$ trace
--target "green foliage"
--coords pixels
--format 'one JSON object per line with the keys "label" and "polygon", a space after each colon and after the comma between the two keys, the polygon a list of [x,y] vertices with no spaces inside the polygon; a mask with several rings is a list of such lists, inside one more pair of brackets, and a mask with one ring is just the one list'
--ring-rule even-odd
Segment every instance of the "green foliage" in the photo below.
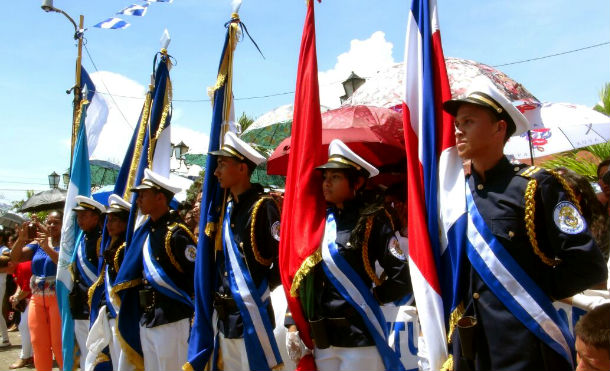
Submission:
{"label": "green foliage", "polygon": [[202,170],[200,173],[198,178],[194,181],[186,192],[187,196],[185,202],[190,205],[193,206],[197,198],[198,194],[202,192],[202,186],[203,178],[205,174],[205,170]]}
{"label": "green foliage", "polygon": [[[586,177],[590,181],[597,181],[597,167],[598,163],[607,158],[610,158],[610,143],[602,143],[600,144],[566,152],[558,156],[551,160],[546,161],[540,165],[548,169],[553,169],[557,167],[564,167]],[[588,156],[576,155],[583,151],[590,153],[593,156]],[[595,158],[592,161],[591,157]]]}
{"label": "green foliage", "polygon": [[244,132],[254,121],[255,120],[251,117],[247,116],[245,112],[242,112],[242,114],[238,120],[239,125],[240,123],[241,128],[241,132]]}
{"label": "green foliage", "polygon": [[600,96],[601,105],[597,104],[593,109],[597,111],[606,115],[610,116],[610,83],[606,83],[605,85],[600,92],[599,96]]}
{"label": "green foliage", "polygon": [[[16,211],[19,211],[21,207],[25,202],[25,201],[31,197],[35,194],[35,190],[26,190],[26,195],[25,199],[20,200],[11,202],[12,209]],[[36,216],[37,217],[39,221],[43,222],[46,218],[48,214],[51,211],[40,211],[42,212],[32,213],[27,213],[30,218],[34,216]]]}

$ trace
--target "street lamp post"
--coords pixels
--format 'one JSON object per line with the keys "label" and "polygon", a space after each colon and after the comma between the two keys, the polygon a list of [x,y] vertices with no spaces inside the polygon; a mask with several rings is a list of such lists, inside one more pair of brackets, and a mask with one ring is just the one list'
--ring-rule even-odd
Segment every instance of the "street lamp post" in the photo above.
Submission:
{"label": "street lamp post", "polygon": [[54,170],[53,173],[52,173],[48,175],[48,179],[49,185],[51,189],[55,189],[58,188],[60,177]]}
{"label": "street lamp post", "polygon": [[76,67],[75,86],[66,92],[70,93],[72,90],[74,94],[73,107],[72,132],[71,135],[71,147],[70,166],[71,166],[78,129],[79,124],[76,120],[78,111],[82,97],[80,88],[81,82],[81,66],[84,25],[84,16],[80,15],[78,27],[76,22],[66,13],[62,10],[53,6],[53,0],[43,0],[41,7],[45,12],[54,12],[62,14],[71,22],[74,27],[75,32],[74,35],[74,40],[78,40],[78,52],[76,62]]}

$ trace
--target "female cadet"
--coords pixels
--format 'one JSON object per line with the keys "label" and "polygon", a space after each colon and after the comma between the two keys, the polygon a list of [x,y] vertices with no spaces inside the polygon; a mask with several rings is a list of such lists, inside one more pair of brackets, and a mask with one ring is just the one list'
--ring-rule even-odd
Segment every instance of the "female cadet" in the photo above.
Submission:
{"label": "female cadet", "polygon": [[[99,310],[102,306],[106,306],[106,310],[110,334],[104,334],[109,340],[107,344],[105,342],[100,343],[108,346],[113,369],[123,369],[120,363],[121,347],[116,334],[116,318],[118,310],[118,305],[114,302],[110,293],[124,255],[125,239],[131,204],[115,194],[111,194],[108,199],[108,206],[106,209],[106,220],[105,227],[110,240],[107,246],[103,251],[103,264],[101,265],[100,276],[95,291],[89,293],[90,297],[92,314],[97,314]],[[95,331],[90,331],[87,343],[95,343],[91,337],[100,337],[99,333]],[[91,355],[91,361],[95,362],[97,358],[97,351],[95,355]],[[99,351],[104,351],[101,349],[95,349]],[[98,345],[97,348],[104,348]]]}
{"label": "female cadet", "polygon": [[[380,306],[403,297],[411,292],[410,276],[405,255],[401,250],[394,232],[400,228],[381,201],[366,205],[363,199],[363,192],[367,178],[377,175],[379,171],[351,150],[341,140],[333,140],[330,145],[328,162],[317,168],[323,172],[323,193],[328,205],[324,237],[319,252],[319,261],[302,282],[299,293],[315,344],[314,357],[319,371],[364,369],[368,370],[403,369],[396,355],[389,347],[384,334],[385,322]],[[300,353],[300,340],[293,333],[288,335],[287,346],[290,357],[298,361]],[[384,270],[381,275],[376,274],[376,263]],[[288,331],[295,332],[297,327],[291,326]],[[295,346],[299,348],[294,358]],[[292,321],[287,318],[287,325]]]}

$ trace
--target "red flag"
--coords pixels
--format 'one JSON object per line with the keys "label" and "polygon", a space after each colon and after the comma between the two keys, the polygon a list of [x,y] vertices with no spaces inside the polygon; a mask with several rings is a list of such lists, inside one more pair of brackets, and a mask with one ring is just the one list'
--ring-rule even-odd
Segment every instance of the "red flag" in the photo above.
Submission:
{"label": "red flag", "polygon": [[292,147],[289,159],[283,208],[281,219],[281,235],[279,251],[279,265],[282,282],[288,299],[288,305],[298,328],[303,342],[310,348],[314,348],[299,297],[291,296],[291,287],[294,295],[297,290],[293,286],[293,280],[298,271],[301,274],[306,273],[308,269],[300,269],[306,260],[311,261],[314,253],[318,248],[323,235],[325,215],[325,201],[322,193],[321,174],[314,169],[325,162],[326,156],[322,149],[322,123],[320,109],[316,47],[315,36],[314,3],[310,0],[307,4],[307,13],[304,26],[300,52],[296,86],[292,132]]}

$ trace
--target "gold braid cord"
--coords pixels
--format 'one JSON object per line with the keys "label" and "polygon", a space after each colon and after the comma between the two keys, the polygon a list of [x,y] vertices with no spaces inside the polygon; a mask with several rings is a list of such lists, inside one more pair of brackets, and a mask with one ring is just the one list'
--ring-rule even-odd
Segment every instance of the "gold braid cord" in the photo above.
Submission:
{"label": "gold braid cord", "polygon": [[165,237],[165,249],[166,253],[169,258],[172,265],[181,273],[183,273],[183,269],[177,261],[171,249],[171,238],[175,229],[180,228],[184,230],[189,236],[195,244],[197,244],[197,240],[193,233],[184,225],[180,223],[173,223],[168,226],[168,231]]}
{"label": "gold braid cord", "polygon": [[120,267],[119,257],[120,252],[124,250],[126,246],[126,242],[123,242],[117,249],[115,253],[114,260],[113,258],[115,272],[119,273],[118,272]]}
{"label": "gold braid cord", "polygon": [[376,274],[370,263],[368,251],[368,243],[370,236],[374,220],[374,215],[368,217],[366,222],[365,233],[363,242],[362,247],[362,257],[365,270],[370,279],[373,281],[376,286],[380,286],[382,283],[382,281]]}
{"label": "gold braid cord", "polygon": [[525,199],[525,223],[526,231],[535,254],[539,257],[544,264],[554,267],[559,264],[559,260],[547,257],[540,249],[537,242],[536,236],[534,219],[535,215],[535,194],[537,186],[537,181],[534,179],[530,179],[527,185],[524,197]]}
{"label": "gold braid cord", "polygon": [[259,209],[265,200],[272,199],[273,198],[265,197],[260,198],[255,204],[253,208],[251,225],[250,232],[251,245],[255,259],[259,263],[264,266],[269,266],[273,263],[273,259],[264,258],[261,254],[256,241],[255,231],[256,225],[256,221]]}
{"label": "gold braid cord", "polygon": [[322,261],[322,255],[321,250],[319,247],[315,252],[304,260],[294,276],[292,284],[290,289],[290,293],[291,297],[298,297],[298,291],[301,284],[303,280],[316,265]]}
{"label": "gold braid cord", "polygon": [[573,190],[565,180],[557,171],[553,170],[549,171],[557,180],[563,187],[566,193],[567,193],[570,200],[574,205],[577,209],[580,215],[582,215],[582,210]]}
{"label": "gold braid cord", "polygon": [[[88,292],[88,305],[90,309],[92,304],[93,295],[97,287],[98,287],[104,282],[104,278],[105,274],[101,273],[98,277],[96,281],[89,287]],[[103,273],[105,267],[105,263],[102,266],[102,271]]]}

